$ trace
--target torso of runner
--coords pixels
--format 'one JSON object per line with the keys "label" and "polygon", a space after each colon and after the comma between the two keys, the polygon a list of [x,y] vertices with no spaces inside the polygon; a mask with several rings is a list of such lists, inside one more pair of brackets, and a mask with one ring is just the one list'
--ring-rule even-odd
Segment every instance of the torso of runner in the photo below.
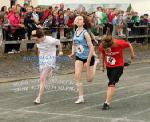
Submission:
{"label": "torso of runner", "polygon": [[111,46],[111,51],[108,52],[104,50],[104,49],[101,44],[99,47],[99,51],[102,52],[102,53],[105,57],[105,63],[107,67],[115,67],[124,66],[123,51],[123,49],[128,48],[130,46],[129,43],[123,40],[115,40],[115,41],[117,45],[118,46],[112,47]]}
{"label": "torso of runner", "polygon": [[76,56],[77,56],[82,59],[87,59],[87,58],[89,54],[90,50],[88,46],[87,42],[84,36],[84,33],[87,32],[85,29],[77,36],[77,30],[75,33],[73,39],[75,46],[75,50]]}

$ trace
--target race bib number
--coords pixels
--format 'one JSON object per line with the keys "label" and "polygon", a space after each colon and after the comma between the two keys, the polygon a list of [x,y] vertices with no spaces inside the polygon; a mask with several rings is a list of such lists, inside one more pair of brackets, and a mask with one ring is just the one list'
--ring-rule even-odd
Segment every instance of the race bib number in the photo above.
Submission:
{"label": "race bib number", "polygon": [[76,52],[80,54],[84,52],[84,49],[82,45],[78,45],[76,48]]}
{"label": "race bib number", "polygon": [[115,65],[116,63],[116,62],[115,58],[111,57],[112,56],[107,56],[107,63],[109,63],[111,65]]}

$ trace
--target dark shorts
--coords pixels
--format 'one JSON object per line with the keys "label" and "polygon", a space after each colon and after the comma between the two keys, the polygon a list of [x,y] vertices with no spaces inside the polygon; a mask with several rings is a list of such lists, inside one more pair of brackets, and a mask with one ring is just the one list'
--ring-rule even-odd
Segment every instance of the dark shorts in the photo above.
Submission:
{"label": "dark shorts", "polygon": [[[90,66],[93,66],[95,62],[95,57],[93,55],[91,58]],[[87,59],[82,59],[77,56],[76,55],[76,60],[79,60],[83,62],[84,65],[87,61]]]}
{"label": "dark shorts", "polygon": [[119,79],[123,73],[123,71],[124,67],[115,67],[113,68],[107,67],[107,74],[109,81],[108,86],[112,86],[110,85],[114,86],[115,86],[115,85],[119,80]]}

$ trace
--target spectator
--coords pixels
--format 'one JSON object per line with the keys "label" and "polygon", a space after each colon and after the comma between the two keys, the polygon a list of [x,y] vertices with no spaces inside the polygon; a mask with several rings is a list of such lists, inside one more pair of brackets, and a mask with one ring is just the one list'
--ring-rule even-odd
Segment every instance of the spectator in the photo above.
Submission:
{"label": "spectator", "polygon": [[28,7],[27,8],[27,12],[24,19],[24,23],[28,33],[28,39],[31,39],[31,35],[32,31],[37,29],[35,21],[32,15],[33,11],[32,7],[30,6]]}
{"label": "spectator", "polygon": [[1,29],[4,21],[4,17],[3,14],[0,14],[0,27]]}
{"label": "spectator", "polygon": [[64,3],[60,3],[60,9],[58,10],[63,11],[64,11]]}
{"label": "spectator", "polygon": [[55,9],[53,10],[58,12],[58,8],[60,7],[56,6],[53,8]]}
{"label": "spectator", "polygon": [[72,11],[69,16],[68,22],[67,25],[68,26],[67,33],[68,37],[66,38],[72,38],[73,34],[74,34],[73,30],[74,22],[75,16],[74,18],[74,13]]}
{"label": "spectator", "polygon": [[46,8],[43,14],[42,19],[42,23],[44,23],[44,21],[49,17],[47,16],[52,15],[52,6],[48,7],[50,8]]}
{"label": "spectator", "polygon": [[9,24],[8,17],[8,12],[5,12],[4,17],[4,24]]}
{"label": "spectator", "polygon": [[34,7],[32,14],[34,20],[36,24],[40,23],[39,20],[39,15],[37,13],[35,8]]}
{"label": "spectator", "polygon": [[28,4],[26,3],[25,2],[22,8],[21,6],[20,12],[21,16],[24,16],[27,11]]}
{"label": "spectator", "polygon": [[14,35],[15,39],[19,39],[20,40],[24,38],[25,38],[25,33],[24,26],[21,22],[21,20],[20,13],[17,11],[15,11],[14,15],[9,18],[9,21],[11,26],[12,32]]}
{"label": "spectator", "polygon": [[147,25],[148,25],[148,14],[144,14],[144,20],[143,18],[144,23],[142,24]]}
{"label": "spectator", "polygon": [[96,31],[98,35],[100,35],[100,31],[102,31],[102,7],[97,7],[97,12],[95,13],[96,21],[95,23],[96,27]]}
{"label": "spectator", "polygon": [[2,6],[1,11],[0,13],[4,14],[7,10],[7,7],[6,6]]}
{"label": "spectator", "polygon": [[105,34],[107,29],[107,24],[108,20],[107,15],[105,11],[105,9],[103,9],[101,23],[102,21],[103,30],[103,34]]}
{"label": "spectator", "polygon": [[42,21],[43,11],[42,13],[42,9],[39,5],[37,8],[36,6],[36,13],[37,13],[39,17],[39,21],[41,22]]}
{"label": "spectator", "polygon": [[113,26],[112,22],[114,18],[116,15],[115,7],[114,9],[111,9],[107,8],[106,11],[107,16],[108,20],[108,22],[106,26],[106,28],[107,26],[110,30],[111,35],[113,30]]}

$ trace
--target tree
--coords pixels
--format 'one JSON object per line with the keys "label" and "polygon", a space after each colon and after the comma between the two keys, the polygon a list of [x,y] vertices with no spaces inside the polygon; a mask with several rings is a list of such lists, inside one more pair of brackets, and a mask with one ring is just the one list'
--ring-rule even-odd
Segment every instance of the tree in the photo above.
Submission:
{"label": "tree", "polygon": [[126,11],[129,12],[133,11],[132,10],[132,7],[130,3]]}

